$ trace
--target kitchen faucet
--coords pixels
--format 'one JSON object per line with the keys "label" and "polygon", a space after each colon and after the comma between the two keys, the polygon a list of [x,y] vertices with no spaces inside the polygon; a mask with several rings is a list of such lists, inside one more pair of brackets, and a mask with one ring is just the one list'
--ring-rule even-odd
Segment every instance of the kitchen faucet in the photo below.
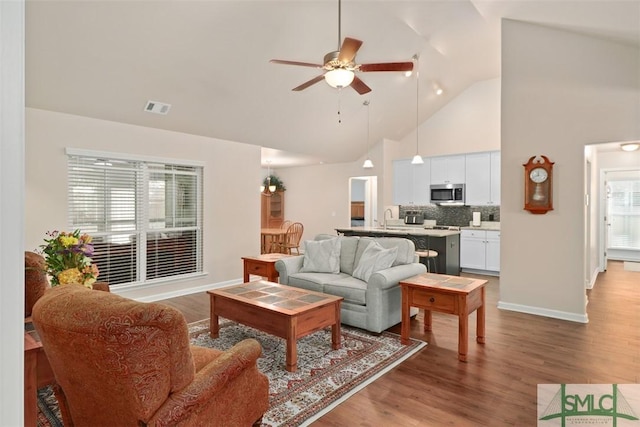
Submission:
{"label": "kitchen faucet", "polygon": [[393,211],[389,208],[388,208],[384,211],[383,218],[383,226],[386,231],[387,227],[387,222],[386,213],[389,212],[390,214],[390,218],[388,219],[393,219]]}

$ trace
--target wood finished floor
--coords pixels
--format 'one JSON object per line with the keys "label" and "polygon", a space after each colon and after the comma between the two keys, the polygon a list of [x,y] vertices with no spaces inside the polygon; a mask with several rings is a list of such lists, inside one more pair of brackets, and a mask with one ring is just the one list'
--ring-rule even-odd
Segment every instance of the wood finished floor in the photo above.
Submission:
{"label": "wood finished floor", "polygon": [[[411,323],[411,336],[429,343],[421,351],[344,402],[314,423],[313,427],[332,426],[535,426],[537,384],[554,383],[640,383],[640,273],[625,271],[622,262],[609,262],[608,271],[600,274],[594,289],[588,291],[588,325],[496,309],[499,298],[499,278],[465,274],[465,276],[489,279],[487,286],[486,345],[475,343],[475,312],[469,319],[470,336],[468,363],[457,361],[457,317],[433,312],[433,332],[422,331],[422,312]],[[205,292],[163,301],[181,310],[189,323],[209,317],[209,300]],[[399,334],[401,327],[397,325],[389,330]]]}

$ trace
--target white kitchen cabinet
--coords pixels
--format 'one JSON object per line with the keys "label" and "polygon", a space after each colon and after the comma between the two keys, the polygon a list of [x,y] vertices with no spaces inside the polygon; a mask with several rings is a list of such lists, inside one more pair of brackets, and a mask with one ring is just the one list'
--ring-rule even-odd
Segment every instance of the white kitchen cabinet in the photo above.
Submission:
{"label": "white kitchen cabinet", "polygon": [[428,158],[424,158],[424,163],[417,165],[411,164],[411,159],[394,160],[393,164],[393,190],[393,201],[395,205],[426,205],[430,203],[430,162]]}
{"label": "white kitchen cabinet", "polygon": [[431,184],[458,184],[465,183],[465,164],[466,162],[465,155],[454,155],[452,156],[442,156],[430,158],[431,162],[431,169],[430,174],[431,180]]}
{"label": "white kitchen cabinet", "polygon": [[460,245],[460,268],[467,269],[490,272],[495,274],[500,271],[500,232],[491,230],[461,230]]}
{"label": "white kitchen cabinet", "polygon": [[486,231],[486,270],[500,272],[500,231]]}
{"label": "white kitchen cabinet", "polygon": [[500,151],[496,152],[486,152],[466,154],[466,169],[465,173],[466,193],[466,205],[473,206],[495,206],[500,204]]}

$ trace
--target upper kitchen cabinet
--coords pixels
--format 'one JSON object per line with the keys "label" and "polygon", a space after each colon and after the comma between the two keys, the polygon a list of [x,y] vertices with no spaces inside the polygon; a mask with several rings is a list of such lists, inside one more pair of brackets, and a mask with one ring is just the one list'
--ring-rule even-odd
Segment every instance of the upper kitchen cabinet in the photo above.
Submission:
{"label": "upper kitchen cabinet", "polygon": [[429,158],[423,158],[424,164],[415,165],[411,164],[411,159],[394,160],[393,165],[393,203],[396,205],[426,205],[430,203],[429,198],[430,193],[429,189],[430,185],[430,163]]}
{"label": "upper kitchen cabinet", "polygon": [[466,175],[465,179],[466,187],[466,204],[473,206],[491,206],[500,205],[500,151],[491,152],[471,153],[466,155]]}
{"label": "upper kitchen cabinet", "polygon": [[431,169],[430,174],[431,180],[431,184],[460,184],[465,183],[465,164],[466,162],[465,155],[455,155],[451,156],[447,156],[431,157]]}

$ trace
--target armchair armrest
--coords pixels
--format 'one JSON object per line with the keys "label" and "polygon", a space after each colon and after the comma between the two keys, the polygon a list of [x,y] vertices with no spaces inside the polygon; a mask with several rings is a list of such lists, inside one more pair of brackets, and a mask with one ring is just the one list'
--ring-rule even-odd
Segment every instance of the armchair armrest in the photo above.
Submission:
{"label": "armchair armrest", "polygon": [[372,288],[385,289],[397,286],[400,281],[407,279],[415,275],[426,273],[426,265],[419,263],[413,263],[409,264],[399,265],[378,271],[371,275],[368,282],[368,287]]}
{"label": "armchair armrest", "polygon": [[257,368],[257,359],[261,356],[262,349],[259,343],[253,339],[245,339],[228,350],[197,372],[192,382],[181,390],[171,394],[146,425],[161,426],[169,426],[176,425],[189,418],[192,412],[199,411],[218,393],[224,393],[223,388],[237,377],[244,371],[253,367]]}
{"label": "armchair armrest", "polygon": [[300,271],[303,265],[304,255],[299,255],[301,256],[288,257],[277,260],[275,264],[275,267],[279,274],[279,282],[282,284],[287,285],[289,280],[289,275],[294,274]]}

